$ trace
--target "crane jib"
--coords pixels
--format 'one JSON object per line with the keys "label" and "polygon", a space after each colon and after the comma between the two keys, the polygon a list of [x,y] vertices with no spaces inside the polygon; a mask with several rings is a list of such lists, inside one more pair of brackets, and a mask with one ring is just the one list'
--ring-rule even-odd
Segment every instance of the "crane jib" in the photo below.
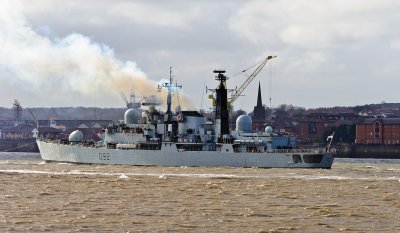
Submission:
{"label": "crane jib", "polygon": [[230,105],[235,101],[236,101],[243,91],[249,84],[258,74],[264,67],[265,65],[268,61],[269,60],[276,57],[277,56],[268,56],[268,57],[261,62],[261,63],[255,70],[245,81],[235,93],[231,96],[230,101],[229,100]]}

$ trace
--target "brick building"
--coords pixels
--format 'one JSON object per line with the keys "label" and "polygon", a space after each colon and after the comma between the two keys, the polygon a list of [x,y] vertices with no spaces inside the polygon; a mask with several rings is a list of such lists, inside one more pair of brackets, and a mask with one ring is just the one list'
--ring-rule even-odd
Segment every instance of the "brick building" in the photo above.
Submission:
{"label": "brick building", "polygon": [[266,125],[270,126],[272,127],[274,132],[276,133],[280,133],[295,134],[296,131],[295,126],[292,119],[286,119],[278,118],[267,122]]}
{"label": "brick building", "polygon": [[400,144],[400,118],[368,118],[363,120],[356,125],[356,143],[359,144]]}
{"label": "brick building", "polygon": [[60,139],[62,136],[63,131],[61,129],[48,126],[40,126],[38,130],[38,135],[40,138],[51,139]]}
{"label": "brick building", "polygon": [[356,124],[357,121],[359,121],[360,117],[359,115],[352,113],[338,113],[334,114],[322,113],[312,113],[307,116],[308,119],[319,119],[325,122],[328,128],[329,127],[337,127],[341,125],[351,125]]}
{"label": "brick building", "polygon": [[325,123],[323,120],[317,119],[303,119],[296,122],[295,125],[296,134],[298,138],[299,139],[303,142],[317,142],[321,141],[326,128]]}
{"label": "brick building", "polygon": [[7,128],[1,130],[0,139],[32,139],[33,137],[33,132],[32,132],[35,127],[36,126],[30,125],[20,124],[22,125],[19,125]]}

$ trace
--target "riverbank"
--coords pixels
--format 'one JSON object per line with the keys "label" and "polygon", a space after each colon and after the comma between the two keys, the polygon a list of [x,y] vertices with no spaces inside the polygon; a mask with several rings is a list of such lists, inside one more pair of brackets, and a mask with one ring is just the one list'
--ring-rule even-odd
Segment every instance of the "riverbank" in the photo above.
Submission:
{"label": "riverbank", "polygon": [[335,157],[342,158],[367,158],[388,159],[400,159],[400,145],[390,145],[368,144],[354,144],[350,145],[344,144],[337,147],[337,153]]}

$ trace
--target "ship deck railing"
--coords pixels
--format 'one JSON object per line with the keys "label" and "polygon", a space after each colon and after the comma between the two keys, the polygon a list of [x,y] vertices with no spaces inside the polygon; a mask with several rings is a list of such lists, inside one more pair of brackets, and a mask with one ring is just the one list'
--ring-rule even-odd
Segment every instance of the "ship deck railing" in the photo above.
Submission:
{"label": "ship deck railing", "polygon": [[292,154],[297,153],[303,154],[304,153],[325,153],[329,152],[330,153],[334,153],[335,151],[335,149],[333,148],[329,149],[323,148],[309,148],[307,149],[302,148],[298,149],[275,149],[271,151],[274,153],[288,153]]}
{"label": "ship deck railing", "polygon": [[287,154],[316,154],[331,153],[335,153],[336,151],[336,149],[332,148],[328,149],[324,148],[311,148],[303,149],[305,148],[297,149],[277,149],[262,151],[258,151],[258,150],[254,148],[249,150],[245,149],[244,152],[242,148],[237,148],[233,150],[235,151],[233,152],[241,153],[239,152],[262,153],[268,153]]}

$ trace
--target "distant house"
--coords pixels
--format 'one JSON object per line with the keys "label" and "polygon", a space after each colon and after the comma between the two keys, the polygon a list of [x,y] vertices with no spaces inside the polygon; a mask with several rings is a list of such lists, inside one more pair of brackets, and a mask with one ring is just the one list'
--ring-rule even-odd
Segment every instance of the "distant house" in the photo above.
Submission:
{"label": "distant house", "polygon": [[36,126],[31,125],[21,124],[19,125],[7,128],[2,129],[1,132],[1,139],[32,139],[33,137],[33,131],[35,127]]}
{"label": "distant house", "polygon": [[83,133],[85,141],[94,140],[99,140],[98,133],[102,132],[103,129],[110,124],[114,122],[110,120],[63,120],[59,119],[59,120],[52,119],[50,120],[38,120],[39,128],[39,137],[46,138],[61,139],[68,139],[68,135],[75,130],[79,130]]}
{"label": "distant house", "polygon": [[63,126],[65,130],[73,128],[76,128],[82,124],[90,128],[91,128],[96,125],[96,128],[103,128],[114,122],[111,120],[63,120],[61,119],[57,120],[51,119],[53,120],[38,120],[39,127],[40,126],[53,126],[51,125]]}
{"label": "distant house", "polygon": [[327,124],[328,127],[336,127],[340,125],[352,125],[356,123],[360,118],[360,116],[356,114],[352,113],[338,113],[334,114],[322,113],[312,113],[307,116],[308,119],[319,119],[323,121]]}
{"label": "distant house", "polygon": [[269,121],[266,123],[267,125],[272,127],[274,132],[277,133],[294,134],[295,132],[295,125],[292,119],[287,119],[280,118]]}
{"label": "distant house", "polygon": [[326,125],[324,121],[320,119],[302,119],[295,122],[295,132],[297,136],[297,138],[301,140],[303,142],[317,142],[321,141],[326,128]]}
{"label": "distant house", "polygon": [[105,127],[97,123],[94,123],[92,126],[92,128],[100,128],[100,129]]}
{"label": "distant house", "polygon": [[76,127],[79,129],[85,129],[90,128],[88,126],[84,124],[80,124],[80,125]]}
{"label": "distant house", "polygon": [[363,120],[356,125],[356,143],[359,144],[400,144],[400,118],[368,118]]}
{"label": "distant house", "polygon": [[40,126],[38,130],[38,135],[40,138],[51,139],[60,139],[62,136],[63,130],[59,128],[55,128],[50,126]]}

